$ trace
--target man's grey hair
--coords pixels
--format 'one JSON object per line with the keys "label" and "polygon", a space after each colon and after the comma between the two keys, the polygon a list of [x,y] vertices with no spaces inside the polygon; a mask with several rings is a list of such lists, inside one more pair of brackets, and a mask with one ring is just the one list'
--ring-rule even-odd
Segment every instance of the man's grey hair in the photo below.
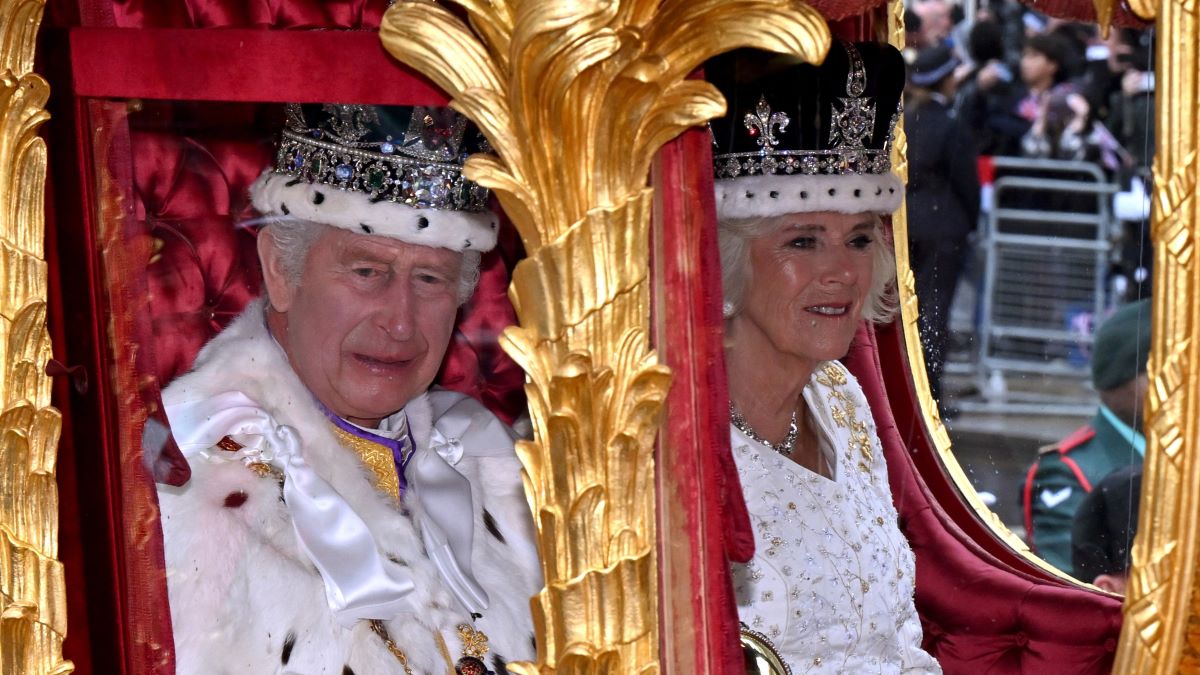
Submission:
{"label": "man's grey hair", "polygon": [[[296,218],[279,217],[269,220],[264,228],[264,232],[269,235],[276,250],[279,254],[281,267],[289,282],[294,285],[299,283],[307,257],[313,245],[325,230],[331,226]],[[464,304],[472,295],[480,275],[481,252],[474,250],[461,251],[461,264],[457,292],[458,305]]]}
{"label": "man's grey hair", "polygon": [[[725,312],[727,319],[741,312],[746,292],[753,281],[750,260],[750,243],[753,239],[769,234],[781,225],[780,217],[759,217],[744,219],[723,219],[718,222],[719,248],[722,275],[723,297],[726,306],[733,310]],[[878,221],[875,225],[872,267],[872,284],[863,307],[863,318],[877,324],[887,323],[893,318],[898,308],[895,289],[896,273],[895,257],[890,238],[884,236],[882,225]]]}

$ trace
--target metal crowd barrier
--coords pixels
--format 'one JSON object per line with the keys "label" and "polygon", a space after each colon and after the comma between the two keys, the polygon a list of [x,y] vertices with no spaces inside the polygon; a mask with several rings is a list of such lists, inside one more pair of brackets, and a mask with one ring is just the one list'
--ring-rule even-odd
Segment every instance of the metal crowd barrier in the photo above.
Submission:
{"label": "metal crowd barrier", "polygon": [[1105,307],[1108,264],[1116,222],[1111,211],[1112,195],[1119,190],[1094,163],[997,157],[993,201],[980,244],[985,262],[979,322],[977,376],[986,401],[983,407],[988,411],[1024,414],[1090,414],[1095,402],[1080,399],[1078,386],[1068,387],[1076,392],[1023,391],[1008,384],[1012,374],[1053,375],[1069,383],[1088,379],[1094,317],[1100,317]]}

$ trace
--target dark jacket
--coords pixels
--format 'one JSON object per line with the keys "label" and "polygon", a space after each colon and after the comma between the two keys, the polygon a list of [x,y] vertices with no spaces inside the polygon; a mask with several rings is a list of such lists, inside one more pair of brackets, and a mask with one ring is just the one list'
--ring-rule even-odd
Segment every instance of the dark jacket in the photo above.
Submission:
{"label": "dark jacket", "polygon": [[934,98],[909,109],[906,114],[905,126],[908,139],[909,182],[907,189],[908,232],[910,241],[943,238],[964,239],[975,229],[979,213],[980,191],[977,169],[977,155],[971,133],[955,116],[952,109],[940,100]]}
{"label": "dark jacket", "polygon": [[1142,460],[1131,444],[1100,412],[1090,422],[1058,443],[1041,448],[1038,457],[1028,471],[1022,492],[1022,501],[1028,542],[1036,554],[1063,570],[1071,571],[1071,530],[1074,513],[1095,484],[1115,470]]}
{"label": "dark jacket", "polygon": [[1018,104],[1026,95],[1025,87],[1018,82],[998,82],[989,90],[980,89],[974,75],[961,86],[957,96],[957,106],[962,123],[974,133],[978,150],[981,155],[1011,156],[1020,155],[1021,139],[1032,124],[1017,113]]}

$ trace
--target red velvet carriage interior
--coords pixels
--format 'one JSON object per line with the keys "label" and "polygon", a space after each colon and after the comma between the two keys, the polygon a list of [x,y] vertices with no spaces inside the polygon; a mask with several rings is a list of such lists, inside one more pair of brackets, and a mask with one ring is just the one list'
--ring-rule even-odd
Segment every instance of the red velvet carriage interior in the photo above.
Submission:
{"label": "red velvet carriage interior", "polygon": [[[236,226],[250,217],[245,189],[269,159],[271,134],[279,125],[281,100],[349,100],[377,103],[442,103],[441,93],[385,56],[374,33],[386,0],[294,1],[194,0],[65,0],[49,3],[40,62],[52,85],[47,249],[51,270],[51,326],[57,362],[56,405],[65,413],[60,465],[62,558],[67,566],[70,632],[64,649],[80,673],[160,672],[172,666],[170,627],[151,476],[140,460],[142,424],[154,415],[157,387],[187,369],[197,350],[260,291],[252,232]],[[1119,600],[1054,579],[995,540],[947,478],[925,432],[911,383],[900,331],[894,324],[876,332],[862,327],[847,361],[869,395],[888,459],[892,488],[902,525],[917,555],[917,606],[923,620],[926,644],[948,672],[1106,673],[1112,663],[1121,620]],[[729,468],[719,296],[707,142],[693,133],[664,149],[655,178],[663,194],[662,251],[654,272],[668,301],[655,308],[679,387],[694,387],[708,395],[697,404],[673,395],[663,432],[676,456],[661,456],[659,464],[697,504],[689,538],[697,566],[695,611],[705,614],[712,633],[693,647],[712,673],[737,667],[736,622],[725,577],[726,552],[745,554],[746,537],[728,529],[741,497],[720,501]],[[483,281],[464,315],[439,381],[472,394],[509,421],[523,409],[522,373],[500,350],[495,336],[515,319],[506,295],[509,270],[523,253],[513,232],[485,259]],[[869,33],[873,2],[828,0],[815,4],[836,23],[835,32],[852,38]],[[688,275],[679,262],[686,255],[701,260],[699,277]]]}

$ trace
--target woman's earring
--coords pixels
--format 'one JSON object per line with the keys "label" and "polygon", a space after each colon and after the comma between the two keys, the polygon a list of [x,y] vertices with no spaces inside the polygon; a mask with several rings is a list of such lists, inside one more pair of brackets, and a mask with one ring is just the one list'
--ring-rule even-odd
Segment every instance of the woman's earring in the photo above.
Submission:
{"label": "woman's earring", "polygon": [[735,309],[733,303],[729,301],[725,301],[723,304],[723,312],[724,318],[729,319],[734,315]]}

